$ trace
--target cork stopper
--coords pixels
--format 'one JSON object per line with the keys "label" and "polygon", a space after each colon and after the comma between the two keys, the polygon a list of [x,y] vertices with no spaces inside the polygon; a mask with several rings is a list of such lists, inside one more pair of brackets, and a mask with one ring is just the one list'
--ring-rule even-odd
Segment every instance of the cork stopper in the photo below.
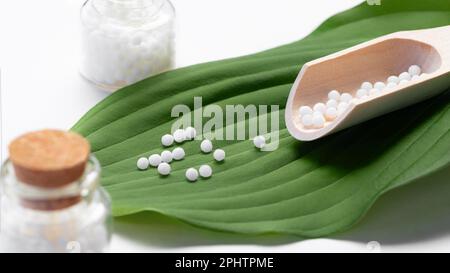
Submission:
{"label": "cork stopper", "polygon": [[87,140],[75,133],[56,130],[42,130],[25,134],[14,140],[9,146],[9,150],[10,158],[14,168],[16,176],[21,182],[39,187],[50,188],[62,187],[79,179],[83,174],[90,152],[90,146]]}

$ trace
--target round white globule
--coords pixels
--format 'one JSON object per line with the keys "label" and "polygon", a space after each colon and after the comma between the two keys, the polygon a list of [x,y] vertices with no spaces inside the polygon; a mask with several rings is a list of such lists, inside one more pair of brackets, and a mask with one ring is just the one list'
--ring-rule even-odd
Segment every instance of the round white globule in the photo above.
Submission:
{"label": "round white globule", "polygon": [[265,137],[260,135],[261,136],[257,136],[253,139],[253,143],[256,148],[263,148],[265,145],[265,141],[266,141]]}
{"label": "round white globule", "polygon": [[302,124],[306,127],[308,127],[312,126],[312,118],[313,118],[312,114],[310,114],[302,116],[301,120]]}
{"label": "round white globule", "polygon": [[141,32],[137,32],[132,35],[131,36],[130,42],[132,46],[138,46],[142,43],[143,39],[143,34]]}
{"label": "round white globule", "polygon": [[312,119],[313,125],[313,127],[318,128],[322,128],[324,125],[326,120],[321,112],[314,112],[313,117],[313,121]]}
{"label": "round white globule", "polygon": [[162,136],[161,141],[162,145],[167,147],[172,145],[174,141],[174,139],[172,135],[171,134],[167,134]]}
{"label": "round white globule", "polygon": [[183,148],[179,147],[175,148],[172,152],[172,156],[174,160],[182,160],[185,156],[185,152]]}
{"label": "round white globule", "polygon": [[208,139],[206,139],[201,142],[200,147],[201,151],[205,153],[209,153],[213,150],[213,146],[212,142]]}
{"label": "round white globule", "polygon": [[393,82],[389,82],[386,87],[389,89],[393,89],[393,88],[397,87],[397,84]]}
{"label": "round white globule", "polygon": [[348,109],[346,108],[350,105],[346,102],[340,102],[338,105],[338,109],[345,109],[343,110]]}
{"label": "round white globule", "polygon": [[204,178],[208,178],[212,176],[212,168],[208,165],[205,164],[205,165],[200,166],[199,171],[200,176]]}
{"label": "round white globule", "polygon": [[197,134],[196,129],[192,127],[187,127],[185,130],[185,136],[187,140],[191,140],[195,138]]}
{"label": "round white globule", "polygon": [[389,83],[393,83],[397,84],[401,81],[400,80],[397,76],[393,75],[389,77],[388,76],[387,82]]}
{"label": "round white globule", "polygon": [[321,112],[322,114],[325,113],[326,109],[326,105],[323,103],[316,103],[313,108],[314,112]]}
{"label": "round white globule", "polygon": [[412,81],[416,81],[420,79],[420,76],[416,75],[412,76],[412,80],[411,78]]}
{"label": "round white globule", "polygon": [[164,162],[160,163],[157,169],[159,174],[163,175],[164,176],[169,175],[171,171],[171,167],[168,163]]}
{"label": "round white globule", "polygon": [[338,101],[340,98],[340,94],[337,90],[333,90],[328,93],[328,97],[330,100],[334,100]]}
{"label": "round white globule", "polygon": [[365,89],[359,89],[356,93],[357,98],[363,98],[363,97],[368,95],[368,91]]}
{"label": "round white globule", "polygon": [[185,130],[181,129],[176,129],[178,130],[175,130],[173,134],[173,139],[174,137],[175,142],[180,143],[186,140]]}
{"label": "round white globule", "polygon": [[149,165],[149,162],[147,158],[146,157],[142,157],[138,159],[137,164],[137,168],[141,170],[145,170],[148,169]]}
{"label": "round white globule", "polygon": [[349,104],[345,102],[341,102],[341,104],[340,102],[337,109],[338,111],[338,115],[340,115],[348,108]]}
{"label": "round white globule", "polygon": [[399,75],[400,82],[404,80],[409,81],[411,80],[411,76],[408,72],[404,72]]}
{"label": "round white globule", "polygon": [[342,102],[346,102],[348,103],[352,100],[353,96],[351,94],[347,93],[343,93],[340,98],[341,103]]}
{"label": "round white globule", "polygon": [[149,164],[154,167],[157,167],[162,161],[161,156],[158,154],[153,154],[149,157],[148,161],[149,159]]}
{"label": "round white globule", "polygon": [[166,150],[161,153],[161,158],[162,162],[169,163],[173,160],[172,152]]}
{"label": "round white globule", "polygon": [[309,114],[312,114],[313,113],[313,109],[312,111],[311,107],[307,106],[301,106],[299,109],[299,113],[301,116]]}
{"label": "round white globule", "polygon": [[380,94],[382,92],[379,90],[374,88],[369,91],[369,96],[376,96]]}
{"label": "round white globule", "polygon": [[226,155],[225,151],[222,149],[216,149],[213,154],[214,159],[219,162],[224,160]]}
{"label": "round white globule", "polygon": [[192,182],[196,181],[197,180],[199,175],[197,170],[194,168],[189,168],[188,170],[187,168],[185,175],[187,179],[188,180]]}
{"label": "round white globule", "polygon": [[331,99],[327,101],[326,105],[329,109],[329,107],[334,107],[336,108],[338,104],[338,101],[333,99]]}
{"label": "round white globule", "polygon": [[374,88],[379,90],[382,91],[385,89],[386,85],[384,82],[377,82],[374,84]]}
{"label": "round white globule", "polygon": [[368,82],[363,82],[361,86],[361,89],[364,89],[368,91],[372,89],[373,87],[372,83]]}
{"label": "round white globule", "polygon": [[422,71],[421,70],[420,66],[416,65],[413,65],[409,67],[408,72],[412,77],[416,75],[420,75]]}
{"label": "round white globule", "polygon": [[325,116],[326,119],[331,121],[335,119],[337,117],[338,113],[337,108],[333,107],[328,107],[326,111]]}
{"label": "round white globule", "polygon": [[407,80],[401,80],[399,84],[400,85],[404,85],[410,82]]}

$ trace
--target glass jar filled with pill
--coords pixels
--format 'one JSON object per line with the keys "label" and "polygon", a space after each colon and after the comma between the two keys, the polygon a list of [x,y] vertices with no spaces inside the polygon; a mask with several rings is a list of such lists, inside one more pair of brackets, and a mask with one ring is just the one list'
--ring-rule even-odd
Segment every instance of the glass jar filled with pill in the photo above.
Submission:
{"label": "glass jar filled with pill", "polygon": [[130,84],[134,83],[150,76],[173,68],[175,53],[174,45],[175,27],[175,12],[171,3],[167,0],[87,0],[81,10],[81,32],[82,52],[80,73],[88,80],[104,90],[113,91]]}
{"label": "glass jar filled with pill", "polygon": [[52,253],[79,252],[107,252],[111,235],[112,220],[110,212],[110,198],[100,185],[100,165],[94,156],[89,154],[89,144],[82,137],[77,134],[53,130],[44,130],[26,134],[13,141],[9,147],[10,158],[2,165],[0,177],[0,252],[48,252]]}

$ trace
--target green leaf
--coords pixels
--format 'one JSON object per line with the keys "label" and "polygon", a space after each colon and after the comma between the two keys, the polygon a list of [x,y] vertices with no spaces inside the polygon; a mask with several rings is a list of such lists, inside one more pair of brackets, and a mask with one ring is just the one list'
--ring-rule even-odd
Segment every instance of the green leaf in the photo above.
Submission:
{"label": "green leaf", "polygon": [[[226,231],[245,233],[287,233],[313,237],[326,235],[349,228],[361,218],[379,196],[385,192],[449,165],[450,161],[450,93],[370,121],[315,142],[301,143],[292,138],[284,127],[284,106],[291,86],[302,65],[306,62],[381,35],[401,30],[435,27],[450,24],[450,6],[447,1],[416,1],[384,0],[381,6],[370,6],[364,3],[329,19],[309,36],[297,42],[253,55],[183,68],[150,78],[116,92],[89,111],[72,129],[88,137],[95,154],[103,165],[103,184],[112,197],[114,215],[119,216],[145,211],[153,211],[172,216],[197,226]],[[138,157],[162,151],[159,137],[168,132],[174,120],[170,116],[171,107],[184,103],[193,109],[193,96],[202,96],[204,105],[249,104],[280,105],[280,148],[272,152],[258,152],[249,141],[216,141],[215,145],[224,148],[228,154],[224,164],[213,163],[212,157],[199,154],[199,141],[183,143],[187,155],[186,159],[172,164],[173,172],[169,177],[161,178],[155,170],[137,171],[135,165]],[[184,169],[207,163],[213,165],[214,173],[212,179],[189,183],[185,180]]]}

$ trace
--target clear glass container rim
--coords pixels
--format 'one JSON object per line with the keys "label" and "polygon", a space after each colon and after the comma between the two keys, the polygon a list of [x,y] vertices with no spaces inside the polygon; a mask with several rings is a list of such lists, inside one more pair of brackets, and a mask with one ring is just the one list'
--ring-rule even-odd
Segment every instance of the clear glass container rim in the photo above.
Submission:
{"label": "clear glass container rim", "polygon": [[142,4],[133,6],[132,3],[137,1],[111,0],[86,0],[83,6],[87,5],[88,3],[92,3],[92,7],[94,8],[95,12],[99,14],[100,15],[102,14],[98,8],[95,4],[96,1],[101,1],[114,3],[116,5],[131,11],[132,10],[137,10],[146,9],[151,7],[155,7],[154,12],[150,17],[151,17],[157,14],[162,8],[165,4],[169,3],[171,4],[169,0],[150,0],[138,1],[138,2]]}
{"label": "clear glass container rim", "polygon": [[[122,5],[132,9],[146,8],[152,6],[156,6],[159,4],[161,7],[166,0],[101,0],[104,1],[108,1],[117,5]],[[135,3],[139,3],[139,6],[129,7],[131,6]],[[94,1],[96,0],[91,0]]]}

